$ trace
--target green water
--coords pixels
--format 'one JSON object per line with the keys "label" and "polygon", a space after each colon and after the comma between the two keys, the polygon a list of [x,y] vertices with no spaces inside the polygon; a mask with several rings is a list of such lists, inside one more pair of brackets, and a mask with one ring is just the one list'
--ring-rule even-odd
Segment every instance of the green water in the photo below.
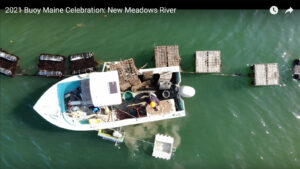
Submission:
{"label": "green water", "polygon": [[[203,11],[199,10],[185,11],[177,10],[176,14],[108,14],[106,18],[101,14],[45,14],[41,15],[7,14],[2,10],[0,14],[0,47],[20,57],[20,66],[25,69],[37,64],[39,54],[48,53],[66,55],[82,52],[93,51],[98,60],[107,61],[134,58],[138,68],[149,62],[148,67],[154,66],[152,59],[154,45],[179,45],[183,71],[194,71],[194,51],[199,50],[221,50],[222,64],[222,72],[226,74],[238,73],[245,74],[249,73],[249,65],[256,63],[278,62],[280,71],[280,86],[254,87],[250,85],[251,79],[247,77],[238,77],[207,75],[182,74],[182,85],[190,85],[196,89],[196,96],[185,100],[187,116],[183,118],[129,127],[125,127],[128,137],[125,143],[115,147],[111,142],[101,140],[94,131],[88,132],[78,132],[61,129],[49,123],[37,114],[32,107],[45,90],[59,80],[39,77],[20,77],[10,78],[0,76],[0,168],[43,168],[68,168],[72,169],[99,168],[216,168],[234,168],[239,169],[274,168],[283,169],[300,168],[300,106],[299,102],[300,92],[300,82],[293,81],[291,77],[291,61],[300,57],[300,11],[295,11],[289,15],[284,15],[282,10],[277,16],[270,15],[269,11],[256,11],[252,10],[242,11]],[[177,149],[170,162],[151,157],[152,146],[135,140],[131,137],[153,142],[154,135],[158,132],[174,136]],[[27,73],[36,73],[37,69],[33,69]]]}

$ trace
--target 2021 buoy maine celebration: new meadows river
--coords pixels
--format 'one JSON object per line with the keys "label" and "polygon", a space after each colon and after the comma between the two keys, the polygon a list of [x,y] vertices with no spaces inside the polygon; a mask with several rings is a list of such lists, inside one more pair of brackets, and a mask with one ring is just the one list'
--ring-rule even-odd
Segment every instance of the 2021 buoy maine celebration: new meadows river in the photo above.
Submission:
{"label": "2021 buoy maine celebration: new meadows river", "polygon": [[[112,7],[104,8],[97,8],[93,7],[89,8],[78,7],[54,8],[56,7],[50,8],[52,7],[34,8],[24,7],[23,11],[22,9],[16,10],[21,13],[30,14],[38,14],[45,13],[49,14],[62,13],[108,13],[147,13],[151,14],[160,13],[172,14],[176,12],[176,8],[168,8],[164,7],[156,8],[131,8],[133,7],[117,8]],[[8,14],[9,8],[7,8],[6,10]]]}

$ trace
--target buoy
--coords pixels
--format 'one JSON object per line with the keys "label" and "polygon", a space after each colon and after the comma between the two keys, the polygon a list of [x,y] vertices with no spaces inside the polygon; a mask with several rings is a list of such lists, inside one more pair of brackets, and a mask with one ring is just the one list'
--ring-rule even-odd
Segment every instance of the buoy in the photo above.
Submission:
{"label": "buoy", "polygon": [[189,98],[194,96],[195,94],[195,89],[193,87],[187,86],[181,86],[179,90],[179,94],[183,97],[188,97]]}

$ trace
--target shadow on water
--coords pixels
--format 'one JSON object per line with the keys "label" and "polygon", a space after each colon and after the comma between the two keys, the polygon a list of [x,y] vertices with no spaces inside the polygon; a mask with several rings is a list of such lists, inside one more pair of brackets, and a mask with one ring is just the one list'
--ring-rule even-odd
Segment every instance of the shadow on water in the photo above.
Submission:
{"label": "shadow on water", "polygon": [[[144,147],[144,151],[146,155],[151,156],[152,156],[153,150],[153,146],[147,145],[148,146]],[[154,136],[152,140],[156,140],[155,139],[155,138]],[[153,141],[153,142],[154,142],[155,141]]]}
{"label": "shadow on water", "polygon": [[199,81],[203,82],[203,80],[209,81],[213,81],[213,83],[217,83],[215,87],[219,86],[219,88],[223,90],[225,89],[229,91],[233,91],[242,90],[248,88],[253,87],[252,83],[254,79],[253,78],[253,74],[249,67],[242,67],[234,69],[233,69],[228,72],[223,72],[222,69],[220,73],[203,73],[187,72],[183,71],[181,75],[183,79],[190,79],[191,81],[189,82],[194,83],[197,81]]}
{"label": "shadow on water", "polygon": [[[19,121],[23,122],[27,125],[26,126],[30,127],[34,130],[38,130],[42,131],[46,133],[56,133],[59,137],[59,133],[62,134],[68,134],[68,137],[73,138],[73,137],[78,138],[78,137],[90,139],[93,143],[97,143],[103,145],[113,145],[113,143],[109,141],[105,140],[103,140],[97,136],[97,131],[87,131],[89,132],[83,131],[85,132],[79,131],[73,131],[57,127],[49,122],[37,113],[33,108],[33,107],[36,102],[48,88],[50,88],[55,82],[35,89],[32,93],[28,94],[22,98],[20,97],[21,101],[16,103],[14,108],[13,111],[13,115],[14,115],[17,123],[15,123],[17,129],[19,124]],[[46,79],[44,80],[48,80],[50,79]]]}
{"label": "shadow on water", "polygon": [[226,74],[225,73],[224,78],[229,78],[229,80],[224,83],[224,87],[228,90],[240,90],[254,86],[252,84],[253,80],[253,75],[251,69],[250,71],[250,67],[241,67],[232,70],[232,73]]}
{"label": "shadow on water", "polygon": [[191,72],[195,72],[196,71],[195,64],[195,54],[183,54],[179,56],[181,57],[180,65],[181,69],[187,71]]}
{"label": "shadow on water", "polygon": [[30,126],[37,129],[51,131],[59,131],[63,130],[53,125],[40,116],[33,108],[33,107],[35,103],[42,95],[52,84],[50,86],[48,85],[35,90],[35,91],[30,94],[26,95],[23,99],[19,99],[22,101],[18,103],[17,103],[15,108],[13,112],[16,117],[16,119],[19,119]]}
{"label": "shadow on water", "polygon": [[[104,144],[110,144],[108,143],[102,142],[104,143],[99,142],[100,138],[97,138],[97,132],[95,131],[82,132],[80,131],[73,131],[61,128],[54,125],[49,122],[37,113],[33,108],[33,107],[36,102],[48,88],[52,86],[54,83],[53,84],[44,86],[36,89],[34,92],[25,96],[24,97],[21,102],[17,103],[15,108],[14,110],[14,114],[16,117],[16,121],[20,121],[24,122],[27,126],[32,128],[32,130],[39,130],[45,133],[49,133],[56,134],[58,137],[62,134],[66,136],[66,133],[68,138],[86,138],[89,140],[95,140],[92,142],[97,143],[98,141],[101,145]],[[88,139],[91,138],[93,139]]]}

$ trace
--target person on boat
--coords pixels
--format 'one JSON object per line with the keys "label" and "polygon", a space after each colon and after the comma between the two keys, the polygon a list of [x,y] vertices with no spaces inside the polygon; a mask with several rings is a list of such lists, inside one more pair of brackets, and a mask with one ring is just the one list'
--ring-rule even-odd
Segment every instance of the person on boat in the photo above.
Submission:
{"label": "person on boat", "polygon": [[150,93],[148,103],[150,106],[151,107],[156,110],[159,110],[159,107],[160,101],[154,93]]}

